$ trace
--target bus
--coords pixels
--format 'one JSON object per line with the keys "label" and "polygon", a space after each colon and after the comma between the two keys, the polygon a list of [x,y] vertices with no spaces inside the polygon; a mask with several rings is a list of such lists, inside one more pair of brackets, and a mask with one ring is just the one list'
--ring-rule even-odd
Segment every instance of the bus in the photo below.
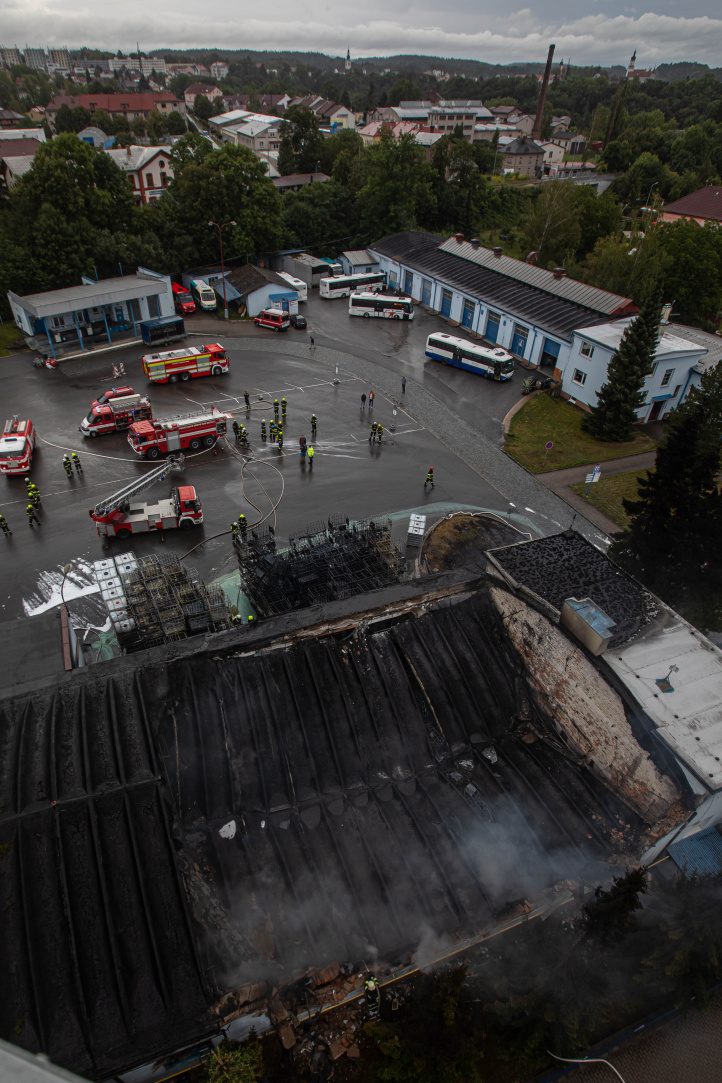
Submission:
{"label": "bus", "polygon": [[303,280],[299,279],[288,273],[280,271],[282,272],[278,272],[279,277],[285,280],[292,289],[298,293],[298,301],[307,302],[307,285]]}
{"label": "bus", "polygon": [[476,373],[497,381],[506,381],[512,378],[514,373],[514,361],[511,354],[500,348],[491,348],[443,333],[434,333],[428,337],[425,354],[426,357]]}
{"label": "bus", "polygon": [[190,285],[192,295],[197,304],[202,310],[211,311],[216,310],[217,302],[215,291],[203,279],[200,278],[191,280]]}
{"label": "bus", "polygon": [[349,296],[353,291],[366,290],[379,290],[384,288],[386,284],[386,272],[374,272],[350,276],[342,275],[334,277],[321,278],[319,285],[319,292],[321,297],[332,298]]}
{"label": "bus", "polygon": [[413,303],[410,298],[404,298],[367,292],[351,293],[349,301],[349,315],[355,316],[372,317],[412,320],[414,316]]}

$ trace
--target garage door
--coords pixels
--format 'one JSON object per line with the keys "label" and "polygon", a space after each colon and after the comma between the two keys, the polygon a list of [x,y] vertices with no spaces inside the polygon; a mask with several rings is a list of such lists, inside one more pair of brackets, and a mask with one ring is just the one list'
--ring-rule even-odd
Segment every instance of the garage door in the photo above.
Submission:
{"label": "garage door", "polygon": [[451,314],[452,296],[452,292],[448,290],[443,290],[442,293],[441,315],[448,318]]}
{"label": "garage door", "polygon": [[501,318],[499,314],[491,311],[489,311],[486,328],[485,336],[490,342],[495,343],[498,341],[498,337]]}
{"label": "garage door", "polygon": [[431,307],[431,301],[432,285],[431,281],[422,279],[422,304],[428,307]]}

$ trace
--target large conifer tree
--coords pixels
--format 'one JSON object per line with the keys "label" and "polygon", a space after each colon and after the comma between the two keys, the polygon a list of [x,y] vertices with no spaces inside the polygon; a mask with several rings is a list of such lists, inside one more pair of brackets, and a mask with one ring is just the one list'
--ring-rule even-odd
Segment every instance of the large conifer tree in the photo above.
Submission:
{"label": "large conifer tree", "polygon": [[644,404],[643,386],[645,377],[651,373],[653,361],[659,338],[659,326],[661,307],[659,294],[655,292],[645,301],[639,314],[626,328],[619,346],[608,365],[607,379],[599,391],[597,405],[582,420],[582,428],[596,439],[607,442],[622,442],[630,439],[632,426],[638,419],[637,412]]}

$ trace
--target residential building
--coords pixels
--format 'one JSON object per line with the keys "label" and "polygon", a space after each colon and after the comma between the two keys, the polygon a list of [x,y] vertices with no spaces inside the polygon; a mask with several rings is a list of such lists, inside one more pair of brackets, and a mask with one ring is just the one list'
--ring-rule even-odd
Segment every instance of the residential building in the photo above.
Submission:
{"label": "residential building", "polygon": [[535,120],[535,115],[528,115],[517,110],[508,116],[507,123],[517,132],[523,135],[531,136]]}
{"label": "residential building", "polygon": [[269,111],[274,108],[280,116],[285,111],[292,99],[290,95],[286,93],[281,94],[273,93],[263,93],[258,95],[257,99],[262,110]]}
{"label": "residential building", "polygon": [[221,80],[225,79],[229,71],[229,66],[225,62],[217,61],[210,65],[210,73],[212,77],[217,80]]}
{"label": "residential building", "polygon": [[24,53],[24,59],[25,65],[36,70],[47,70],[47,56],[44,48],[34,48],[26,46]]}
{"label": "residential building", "polygon": [[83,276],[80,285],[21,297],[9,291],[8,296],[15,321],[31,348],[55,357],[62,353],[77,353],[103,346],[140,340],[138,322],[152,318],[174,315],[174,305],[170,278],[139,266],[137,273],[98,281]]}
{"label": "residential building", "polygon": [[544,154],[543,149],[536,143],[525,135],[509,142],[504,149],[504,169],[522,175],[537,177],[541,176]]}
{"label": "residential building", "polygon": [[222,97],[222,93],[218,87],[214,85],[196,83],[189,86],[184,93],[184,97],[186,108],[193,109],[196,96],[200,95],[207,98],[212,104],[217,98]]}
{"label": "residential building", "polygon": [[20,177],[32,167],[34,157],[42,142],[33,138],[20,138],[18,139],[0,139],[0,174],[8,189],[12,188]]}
{"label": "residential building", "polygon": [[323,172],[314,172],[314,173],[294,174],[272,177],[272,181],[277,190],[281,192],[296,190],[313,183],[325,183],[331,178]]}
{"label": "residential building", "polygon": [[54,68],[69,71],[71,66],[70,61],[69,52],[67,48],[48,48],[48,65],[52,64]]}
{"label": "residential building", "polygon": [[140,70],[143,75],[150,76],[154,70],[158,74],[166,74],[166,62],[164,58],[158,57],[140,57]]}
{"label": "residential building", "polygon": [[163,91],[143,93],[56,95],[46,108],[47,118],[52,128],[58,109],[65,104],[71,109],[81,105],[92,113],[97,110],[105,110],[112,117],[123,115],[130,121],[138,117],[146,119],[151,111],[155,110],[168,117],[173,111],[185,116],[186,110],[185,102],[176,98],[172,93]]}
{"label": "residential building", "polygon": [[460,126],[465,139],[470,142],[474,141],[475,124],[488,122],[493,119],[493,114],[485,107],[481,101],[465,100],[442,100],[428,108],[428,124],[431,130],[451,134]]}
{"label": "residential building", "polygon": [[[644,381],[644,404],[637,412],[639,422],[646,423],[664,418],[683,401],[691,387],[698,386],[704,370],[716,366],[722,356],[722,338],[697,329],[675,324],[663,324],[651,374]],[[562,395],[587,410],[596,405],[599,391],[607,378],[608,365],[619,346],[632,316],[610,322],[575,329],[572,335],[571,348],[565,362],[558,366],[555,375],[561,382]]]}
{"label": "residential building", "polygon": [[551,125],[551,130],[552,138],[556,138],[559,134],[567,132],[571,121],[571,117],[567,115],[562,115],[560,116],[552,116]]}
{"label": "residential building", "polygon": [[0,60],[3,66],[7,68],[14,66],[20,65],[22,62],[21,54],[17,47],[18,46],[12,47],[0,46]]}
{"label": "residential building", "polygon": [[[548,167],[548,174],[551,179],[562,179],[566,180],[574,178],[592,179],[596,179],[596,166],[594,162],[574,161],[562,161],[551,163]],[[547,173],[546,166],[543,172]]]}
{"label": "residential building", "polygon": [[173,168],[169,158],[170,147],[131,145],[125,148],[112,148],[107,152],[125,173],[134,192],[135,200],[138,205],[154,203],[166,189],[169,181],[173,179]]}
{"label": "residential building", "polygon": [[1,152],[6,141],[27,140],[34,140],[41,143],[46,141],[45,133],[43,128],[4,128],[0,127],[0,150]]}
{"label": "residential building", "polygon": [[559,163],[563,162],[565,152],[562,146],[554,142],[545,141],[539,144],[543,152],[543,164],[545,167],[553,163]]}
{"label": "residential building", "polygon": [[585,136],[579,133],[573,133],[566,131],[560,131],[552,135],[551,141],[562,147],[565,153],[576,155],[583,155],[587,140]]}
{"label": "residential building", "polygon": [[348,250],[341,253],[339,260],[343,268],[344,274],[348,275],[370,273],[376,272],[379,268],[379,261],[377,256],[365,249],[359,250]]}
{"label": "residential building", "polygon": [[23,122],[26,119],[22,115],[8,109],[0,109],[0,129],[13,129],[17,130],[19,124]]}
{"label": "residential building", "polygon": [[268,160],[269,152],[273,152],[277,157],[281,136],[281,123],[278,118],[255,114],[251,114],[248,118],[237,125],[225,129],[226,133],[234,135],[233,142],[238,145],[247,147],[264,160]]}
{"label": "residential building", "polygon": [[178,64],[169,63],[166,68],[167,73],[172,75],[179,74],[186,74],[196,76],[206,77],[210,74],[207,68],[203,65],[196,63],[176,63]]}
{"label": "residential building", "polygon": [[552,272],[504,255],[500,249],[487,249],[474,240],[466,241],[460,233],[446,241],[435,235],[419,231],[406,231],[382,239],[368,246],[368,250],[378,258],[380,270],[385,271],[390,285],[401,289],[418,302],[474,335],[510,351],[525,366],[554,368],[564,365],[570,350],[572,333],[578,328],[591,325],[595,321],[635,313],[638,308],[630,299],[566,278],[563,271]]}
{"label": "residential building", "polygon": [[708,185],[665,206],[661,216],[662,221],[673,222],[683,219],[694,221],[701,226],[708,222],[718,223],[722,222],[722,187],[718,186]]}
{"label": "residential building", "polygon": [[230,112],[238,110],[248,111],[248,107],[250,100],[250,96],[244,94],[240,95],[223,95],[223,107],[226,112]]}
{"label": "residential building", "polygon": [[504,139],[508,142],[515,138],[520,134],[517,128],[512,125],[508,124],[496,119],[490,121],[481,123],[475,125],[474,130],[473,142],[487,142],[493,140],[494,136],[498,135],[500,141]]}

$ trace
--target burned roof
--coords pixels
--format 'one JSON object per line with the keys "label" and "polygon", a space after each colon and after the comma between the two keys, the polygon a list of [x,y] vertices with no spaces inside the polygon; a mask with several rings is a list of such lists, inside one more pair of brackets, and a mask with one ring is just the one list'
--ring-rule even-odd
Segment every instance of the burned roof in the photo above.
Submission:
{"label": "burned roof", "polygon": [[590,597],[615,623],[610,647],[617,647],[629,641],[654,620],[658,613],[659,603],[649,592],[584,537],[571,530],[558,534],[490,551],[489,555],[515,583],[534,593],[560,612],[566,599]]}

